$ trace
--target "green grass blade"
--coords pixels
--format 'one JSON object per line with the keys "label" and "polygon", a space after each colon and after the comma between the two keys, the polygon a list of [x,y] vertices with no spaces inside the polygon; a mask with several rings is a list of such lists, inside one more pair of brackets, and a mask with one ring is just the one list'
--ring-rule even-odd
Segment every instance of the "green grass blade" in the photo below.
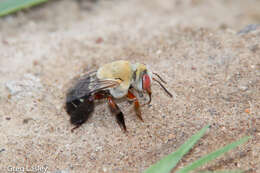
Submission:
{"label": "green grass blade", "polygon": [[16,12],[22,9],[28,8],[35,5],[48,1],[49,0],[0,0],[0,17],[3,16]]}
{"label": "green grass blade", "polygon": [[242,173],[245,171],[237,170],[223,170],[221,171],[209,171],[197,172],[200,173]]}
{"label": "green grass blade", "polygon": [[179,173],[187,173],[203,165],[212,160],[228,151],[236,147],[241,144],[246,142],[246,141],[250,138],[246,136],[238,141],[232,143],[220,149],[205,156],[199,159],[187,166],[183,168],[176,172]]}
{"label": "green grass blade", "polygon": [[144,173],[168,173],[173,169],[180,160],[194,145],[205,133],[209,126],[207,126],[202,129],[196,134],[194,135],[189,139],[175,152],[174,152],[163,158],[161,160],[154,164],[146,170],[145,171]]}

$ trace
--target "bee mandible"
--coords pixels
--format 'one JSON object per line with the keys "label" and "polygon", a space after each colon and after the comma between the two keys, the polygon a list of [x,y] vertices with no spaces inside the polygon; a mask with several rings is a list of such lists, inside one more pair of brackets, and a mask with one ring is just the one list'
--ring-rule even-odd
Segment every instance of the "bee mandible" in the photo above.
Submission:
{"label": "bee mandible", "polygon": [[[127,131],[122,111],[119,108],[115,101],[117,99],[125,97],[134,103],[134,107],[136,114],[141,121],[144,121],[141,115],[140,104],[137,98],[134,94],[132,90],[135,90],[140,93],[147,93],[149,96],[149,100],[147,104],[150,104],[152,97],[151,98],[152,93],[151,88],[152,81],[156,81],[164,90],[171,98],[172,95],[163,85],[160,81],[167,83],[156,73],[152,73],[146,65],[139,63],[130,63],[129,61],[119,60],[106,64],[102,66],[96,71],[89,72],[82,76],[76,83],[72,88],[70,88],[66,96],[66,101],[65,108],[67,112],[70,116],[70,122],[75,126],[72,131],[80,126],[87,121],[93,111],[95,106],[94,101],[102,99],[107,99],[111,112],[115,114],[116,120],[120,127],[125,131]],[[159,78],[159,80],[152,76],[154,75]]]}

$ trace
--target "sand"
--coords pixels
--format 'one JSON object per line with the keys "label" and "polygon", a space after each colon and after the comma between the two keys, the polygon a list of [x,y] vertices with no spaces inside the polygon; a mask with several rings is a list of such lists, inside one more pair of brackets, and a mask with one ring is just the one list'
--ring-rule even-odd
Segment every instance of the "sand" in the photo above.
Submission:
{"label": "sand", "polygon": [[[0,172],[21,171],[27,168],[35,172],[66,173],[91,172],[132,173],[141,172],[164,156],[176,150],[181,144],[205,125],[210,124],[211,128],[195,147],[181,162],[178,167],[182,167],[204,155],[245,136],[252,136],[248,142],[200,169],[204,171],[209,170],[239,169],[254,173],[260,172],[260,27],[256,24],[260,24],[260,2],[256,0],[218,1],[193,0],[183,1],[159,0],[101,1],[77,1],[62,0],[50,2],[35,8],[0,19]],[[65,95],[71,80],[83,72],[96,69],[103,64],[121,59],[148,64],[153,71],[158,73],[168,82],[167,87],[173,94],[174,98],[169,98],[155,82],[152,87],[153,97],[151,105],[142,107],[143,123],[136,117],[131,104],[123,100],[118,103],[125,116],[128,133],[126,134],[120,129],[109,109],[105,100],[96,105],[95,111],[89,121],[74,132],[69,131],[73,128],[69,121],[69,117],[64,109]]]}

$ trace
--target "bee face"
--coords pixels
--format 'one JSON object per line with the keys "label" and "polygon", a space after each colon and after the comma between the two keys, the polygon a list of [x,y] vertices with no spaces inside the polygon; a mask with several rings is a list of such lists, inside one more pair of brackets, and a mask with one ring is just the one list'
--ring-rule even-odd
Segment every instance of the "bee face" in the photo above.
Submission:
{"label": "bee face", "polygon": [[150,70],[143,64],[141,64],[137,63],[137,64],[132,65],[133,72],[133,76],[132,85],[136,90],[140,91],[144,91],[151,90],[152,74]]}

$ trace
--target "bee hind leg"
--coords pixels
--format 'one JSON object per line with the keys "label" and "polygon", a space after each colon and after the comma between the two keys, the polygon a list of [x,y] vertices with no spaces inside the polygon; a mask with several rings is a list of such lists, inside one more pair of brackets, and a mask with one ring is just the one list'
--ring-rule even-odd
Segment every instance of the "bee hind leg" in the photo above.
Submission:
{"label": "bee hind leg", "polygon": [[108,102],[111,112],[115,114],[116,116],[116,118],[117,122],[122,129],[126,132],[127,132],[126,125],[125,126],[124,116],[122,112],[117,105],[111,96],[109,96],[107,97],[108,101]]}
{"label": "bee hind leg", "polygon": [[143,121],[143,119],[141,115],[140,105],[138,100],[134,94],[130,91],[128,91],[127,97],[129,100],[134,102],[134,107],[136,114],[141,121]]}

